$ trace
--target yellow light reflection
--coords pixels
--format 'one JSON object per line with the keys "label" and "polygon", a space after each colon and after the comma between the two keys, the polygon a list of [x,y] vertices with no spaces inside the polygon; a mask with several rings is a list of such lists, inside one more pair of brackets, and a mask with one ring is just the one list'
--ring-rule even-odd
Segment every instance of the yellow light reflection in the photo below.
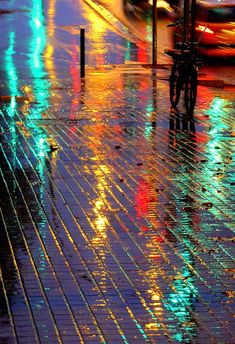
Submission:
{"label": "yellow light reflection", "polygon": [[96,66],[100,66],[104,65],[105,57],[106,52],[107,54],[108,46],[106,41],[105,43],[105,35],[107,31],[108,27],[107,23],[93,11],[90,11],[86,6],[85,9],[84,7],[86,19],[89,21],[90,25],[88,27],[87,33],[88,37],[93,37],[90,41],[91,47],[90,46],[90,50],[92,53],[92,59],[91,64]]}
{"label": "yellow light reflection", "polygon": [[[106,229],[108,220],[106,216],[105,215],[106,207],[107,207],[105,203],[107,202],[106,197],[105,189],[106,185],[105,177],[105,173],[110,173],[109,169],[107,165],[100,165],[102,166],[97,166],[97,169],[93,170],[97,178],[97,182],[96,189],[97,190],[99,195],[95,201],[93,210],[96,215],[95,221],[94,222],[97,233],[97,235],[92,238],[92,242],[97,244],[103,253],[105,252],[103,248],[105,244],[105,240],[107,239]],[[103,171],[104,173],[100,172]]]}
{"label": "yellow light reflection", "polygon": [[49,0],[47,16],[47,28],[46,26],[48,36],[46,48],[44,54],[45,65],[48,71],[51,80],[55,80],[56,78],[53,56],[54,52],[54,48],[52,44],[49,42],[53,41],[53,40],[55,33],[55,24],[56,0]]}

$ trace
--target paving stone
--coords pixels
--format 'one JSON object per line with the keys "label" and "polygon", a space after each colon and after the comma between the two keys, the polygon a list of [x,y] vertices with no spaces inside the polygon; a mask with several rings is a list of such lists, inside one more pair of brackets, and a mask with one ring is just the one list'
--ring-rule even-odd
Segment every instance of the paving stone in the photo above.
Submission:
{"label": "paving stone", "polygon": [[[95,344],[146,343],[234,343],[234,198],[233,194],[234,144],[233,114],[235,97],[233,93],[199,87],[193,122],[195,129],[184,121],[184,108],[174,113],[169,108],[169,85],[161,80],[154,87],[152,72],[143,73],[144,69],[125,68],[117,73],[114,67],[106,70],[90,71],[86,80],[85,101],[77,107],[82,90],[73,90],[71,78],[63,74],[53,77],[51,68],[48,63],[48,72],[36,78],[27,80],[30,84],[44,79],[43,87],[37,83],[33,86],[36,102],[15,105],[13,113],[10,104],[0,104],[1,143],[0,150],[1,167],[0,172],[1,209],[0,218],[0,297],[1,301],[0,324],[0,344],[73,343]],[[50,106],[46,107],[38,93],[45,98],[46,86],[50,80]],[[59,74],[64,72],[57,63],[68,66],[66,60],[54,61]],[[50,61],[41,53],[40,62]],[[69,29],[62,28],[63,33],[70,37]],[[157,99],[152,96],[157,86]]]}

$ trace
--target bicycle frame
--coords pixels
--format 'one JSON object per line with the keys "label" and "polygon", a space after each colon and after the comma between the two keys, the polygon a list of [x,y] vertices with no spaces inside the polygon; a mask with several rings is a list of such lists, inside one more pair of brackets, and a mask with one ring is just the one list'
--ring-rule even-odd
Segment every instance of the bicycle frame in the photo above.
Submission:
{"label": "bicycle frame", "polygon": [[[174,23],[167,26],[178,26],[181,28],[182,36],[182,41],[177,43],[176,44],[176,49],[166,51],[166,53],[172,57],[173,63],[171,72],[170,77],[170,100],[173,107],[177,106],[179,102],[182,91],[184,92],[184,100],[185,108],[189,111],[193,111],[196,102],[197,90],[197,76],[199,61],[196,55],[196,50],[197,42],[194,42],[195,36],[195,12],[196,0],[184,0],[184,16],[183,21],[179,19]],[[191,8],[191,16],[190,18],[189,7]],[[189,32],[189,28],[191,28],[191,32]],[[191,7],[189,6],[191,3]]]}
{"label": "bicycle frame", "polygon": [[185,107],[187,111],[193,111],[196,102],[197,90],[197,63],[196,56],[192,55],[190,51],[183,52],[177,53],[174,57],[174,61],[171,72],[170,77],[170,98],[171,104],[174,108],[178,105],[180,98],[182,92],[184,92],[184,101]]}

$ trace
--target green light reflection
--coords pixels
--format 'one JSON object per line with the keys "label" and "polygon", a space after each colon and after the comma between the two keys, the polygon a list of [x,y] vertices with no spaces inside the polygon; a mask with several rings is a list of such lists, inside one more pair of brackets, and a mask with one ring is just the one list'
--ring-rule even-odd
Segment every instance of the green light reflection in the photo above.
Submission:
{"label": "green light reflection", "polygon": [[49,104],[48,105],[49,89],[50,85],[47,79],[44,79],[46,72],[44,66],[43,58],[43,53],[45,49],[46,45],[46,32],[43,13],[43,0],[33,0],[32,3],[30,26],[32,30],[32,35],[31,39],[29,43],[29,52],[30,50],[29,59],[29,64],[31,72],[33,79],[33,93],[36,100],[40,105],[35,111],[32,111],[31,117],[36,118],[40,118],[43,111],[48,108]]}
{"label": "green light reflection", "polygon": [[[231,188],[229,187],[230,183],[234,181],[234,176],[232,162],[234,159],[234,150],[232,149],[234,142],[234,138],[233,134],[234,130],[234,121],[228,120],[228,117],[232,115],[224,109],[231,107],[230,101],[219,97],[215,97],[212,102],[211,106],[207,113],[209,115],[210,127],[208,134],[209,139],[206,143],[205,147],[205,151],[207,158],[202,167],[201,173],[204,177],[206,190],[210,193],[210,201],[212,205],[216,204],[216,208],[214,205],[208,211],[213,214],[217,218],[221,217],[219,209],[226,209],[227,216],[233,219],[233,209],[231,205],[231,201],[233,197]],[[218,233],[216,234],[222,233],[222,228],[217,228]],[[208,246],[210,242],[208,239]]]}
{"label": "green light reflection", "polygon": [[[46,158],[49,152],[48,137],[48,133],[41,127],[36,124],[35,119],[41,119],[44,113],[49,106],[49,100],[48,102],[50,86],[48,79],[44,77],[47,75],[44,64],[43,55],[46,45],[46,35],[45,22],[43,12],[43,0],[33,0],[32,2],[31,15],[29,23],[32,30],[32,34],[29,43],[29,59],[28,61],[33,81],[32,89],[31,91],[37,104],[31,108],[27,116],[27,125],[30,129],[36,138],[37,143],[34,147],[37,155],[41,158]],[[39,163],[38,167],[41,177],[43,177],[43,160],[41,160],[42,167]]]}
{"label": "green light reflection", "polygon": [[[5,57],[4,55],[6,67],[5,69],[7,76],[9,87],[10,95],[13,96],[17,96],[19,95],[18,88],[18,77],[14,62],[13,55],[14,57],[15,52],[14,48],[15,44],[15,32],[10,32],[9,35],[9,45],[7,49],[5,51]],[[15,107],[15,100],[12,101],[11,108],[14,109]]]}

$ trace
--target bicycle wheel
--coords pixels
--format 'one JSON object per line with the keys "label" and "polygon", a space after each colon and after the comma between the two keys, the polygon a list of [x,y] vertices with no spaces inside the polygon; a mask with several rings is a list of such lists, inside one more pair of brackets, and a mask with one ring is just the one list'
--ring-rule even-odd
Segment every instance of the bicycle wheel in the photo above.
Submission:
{"label": "bicycle wheel", "polygon": [[182,67],[178,61],[174,61],[174,64],[173,64],[170,76],[170,101],[172,106],[175,107],[176,107],[179,101],[180,97],[181,91],[183,88],[184,81],[184,77],[182,71]]}
{"label": "bicycle wheel", "polygon": [[185,107],[187,111],[192,112],[194,109],[196,103],[197,93],[197,70],[196,66],[192,63],[191,62],[188,66],[186,76],[185,84],[184,97]]}

